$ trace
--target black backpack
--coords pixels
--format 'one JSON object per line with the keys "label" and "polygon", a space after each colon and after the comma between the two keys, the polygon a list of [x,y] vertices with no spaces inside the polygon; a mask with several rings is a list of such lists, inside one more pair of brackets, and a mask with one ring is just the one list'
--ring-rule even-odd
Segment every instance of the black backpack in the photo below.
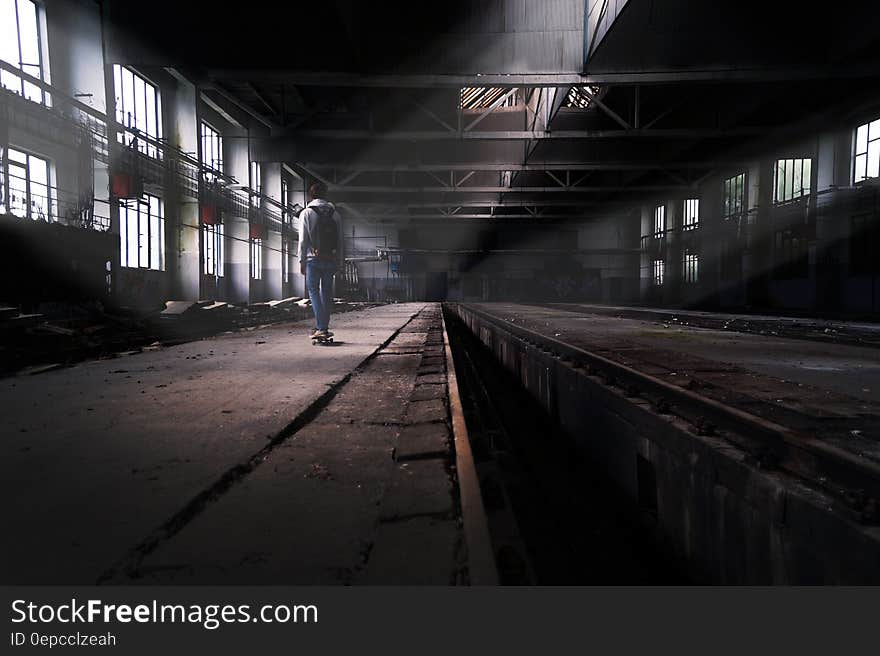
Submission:
{"label": "black backpack", "polygon": [[313,225],[310,236],[312,249],[318,259],[336,260],[337,256],[339,236],[339,227],[333,217],[335,209],[332,205],[323,204],[310,207],[317,214],[317,219]]}

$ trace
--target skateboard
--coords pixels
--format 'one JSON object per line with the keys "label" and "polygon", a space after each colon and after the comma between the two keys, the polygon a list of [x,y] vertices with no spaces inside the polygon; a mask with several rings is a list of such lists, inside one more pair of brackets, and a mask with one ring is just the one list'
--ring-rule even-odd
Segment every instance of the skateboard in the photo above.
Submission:
{"label": "skateboard", "polygon": [[328,337],[312,337],[311,340],[312,345],[328,345],[332,344],[334,340],[333,335]]}

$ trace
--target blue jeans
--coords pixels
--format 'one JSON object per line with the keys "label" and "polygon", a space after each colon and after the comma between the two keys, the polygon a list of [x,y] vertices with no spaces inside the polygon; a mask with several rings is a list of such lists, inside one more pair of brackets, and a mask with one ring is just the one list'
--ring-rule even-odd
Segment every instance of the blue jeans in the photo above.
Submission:
{"label": "blue jeans", "polygon": [[337,264],[333,261],[321,260],[313,258],[307,261],[305,282],[309,297],[315,317],[317,330],[329,330],[330,311],[333,301],[333,282]]}

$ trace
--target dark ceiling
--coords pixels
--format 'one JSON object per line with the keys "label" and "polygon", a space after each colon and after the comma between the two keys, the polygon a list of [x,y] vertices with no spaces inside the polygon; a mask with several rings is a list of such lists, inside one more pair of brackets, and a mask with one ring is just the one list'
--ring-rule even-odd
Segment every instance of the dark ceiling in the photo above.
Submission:
{"label": "dark ceiling", "polygon": [[[253,153],[265,161],[285,161],[308,177],[320,177],[333,184],[335,197],[365,211],[388,211],[389,216],[443,217],[463,206],[472,214],[598,215],[649,194],[688,194],[708,174],[830,123],[854,120],[859,111],[877,111],[880,56],[876,3],[841,1],[818,12],[807,2],[630,0],[583,70],[583,5],[576,0],[487,0],[443,3],[326,1],[313,3],[248,3],[244,6],[159,1],[148,4],[155,21],[145,19],[143,3],[106,2],[106,15],[116,34],[109,49],[115,60],[143,66],[174,66],[199,83],[203,94],[254,129]],[[519,104],[512,109],[458,112],[459,88],[484,84],[519,88]],[[546,102],[556,87],[561,98],[579,80],[599,98],[586,109],[560,109],[560,102]],[[572,38],[580,39],[577,61],[571,62]]]}

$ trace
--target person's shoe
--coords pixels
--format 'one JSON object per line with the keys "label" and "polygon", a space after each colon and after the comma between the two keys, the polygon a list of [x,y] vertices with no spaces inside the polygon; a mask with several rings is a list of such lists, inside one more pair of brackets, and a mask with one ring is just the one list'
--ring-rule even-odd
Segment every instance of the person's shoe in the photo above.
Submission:
{"label": "person's shoe", "polygon": [[331,337],[335,334],[329,330],[322,331],[326,337]]}
{"label": "person's shoe", "polygon": [[312,339],[318,338],[323,336],[323,332],[315,328],[309,336]]}

